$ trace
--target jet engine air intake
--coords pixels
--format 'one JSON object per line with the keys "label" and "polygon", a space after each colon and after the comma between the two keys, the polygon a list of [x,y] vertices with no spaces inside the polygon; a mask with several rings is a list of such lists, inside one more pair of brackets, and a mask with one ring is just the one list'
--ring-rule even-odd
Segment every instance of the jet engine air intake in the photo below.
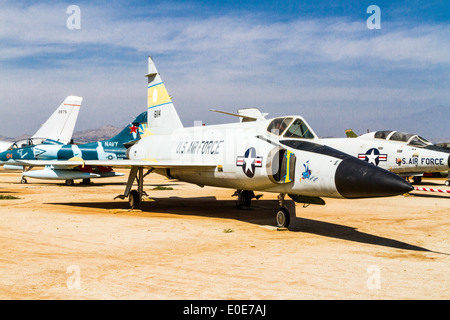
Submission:
{"label": "jet engine air intake", "polygon": [[270,151],[268,155],[267,168],[268,177],[272,182],[280,184],[289,183],[295,180],[295,168],[296,158],[295,154],[283,148],[277,147]]}

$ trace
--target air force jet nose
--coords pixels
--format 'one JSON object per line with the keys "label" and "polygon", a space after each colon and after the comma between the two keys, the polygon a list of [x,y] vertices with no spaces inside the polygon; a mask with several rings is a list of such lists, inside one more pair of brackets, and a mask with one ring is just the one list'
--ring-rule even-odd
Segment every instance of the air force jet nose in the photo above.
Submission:
{"label": "air force jet nose", "polygon": [[339,165],[336,171],[335,178],[336,187],[339,193],[345,198],[357,198],[393,196],[403,194],[409,192],[414,189],[412,185],[404,179],[397,175],[386,170],[358,159],[349,157],[343,160]]}

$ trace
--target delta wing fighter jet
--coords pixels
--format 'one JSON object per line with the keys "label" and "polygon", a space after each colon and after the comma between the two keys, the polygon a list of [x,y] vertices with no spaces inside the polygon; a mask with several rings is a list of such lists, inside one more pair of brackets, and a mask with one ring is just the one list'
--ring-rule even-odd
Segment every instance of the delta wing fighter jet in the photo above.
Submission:
{"label": "delta wing fighter jet", "polygon": [[[119,160],[126,159],[126,151],[130,146],[147,133],[147,112],[143,112],[131,123],[122,130],[119,134],[112,138],[107,140],[78,145],[70,144],[64,144],[48,139],[37,145],[30,145],[20,148],[11,148],[4,152],[0,153],[0,164],[15,166],[23,166],[27,160],[79,160],[83,162],[85,160]],[[22,183],[27,183],[26,177],[49,180],[66,180],[66,185],[73,185],[75,179],[83,179],[83,183],[88,183],[91,178],[100,178],[118,176],[124,175],[121,173],[114,172],[110,166],[95,166],[82,164],[77,166],[66,166],[56,162],[52,165],[46,165],[45,169],[39,170],[30,170],[35,166],[42,165],[38,162],[34,163],[22,173]]]}
{"label": "delta wing fighter jet", "polygon": [[73,96],[68,96],[63,102],[40,128],[31,138],[15,142],[16,143],[5,141],[0,141],[0,153],[12,147],[23,147],[27,145],[39,143],[41,141],[48,139],[56,141],[65,144],[69,143],[71,139],[77,119],[81,105],[82,99],[81,97]]}
{"label": "delta wing fighter jet", "polygon": [[[337,150],[323,145],[303,118],[295,115],[268,119],[258,116],[256,121],[248,121],[253,116],[243,115],[247,121],[219,125],[184,127],[152,59],[149,56],[148,87],[148,130],[152,133],[130,147],[127,152],[129,160],[117,161],[93,161],[85,160],[85,165],[131,166],[125,191],[118,198],[128,198],[132,208],[138,208],[143,198],[144,169],[171,178],[203,186],[207,185],[238,190],[239,198],[241,203],[249,204],[254,195],[254,191],[272,192],[278,194],[280,207],[276,212],[276,221],[278,226],[285,227],[289,225],[290,215],[284,204],[285,195],[300,203],[325,204],[321,197],[346,198],[360,198],[394,196],[411,191],[413,187],[403,179],[396,175]],[[66,164],[81,164],[76,161],[65,161]],[[132,190],[135,179],[137,183],[137,190]]]}
{"label": "delta wing fighter jet", "polygon": [[[450,162],[450,150],[434,145],[424,138],[417,135],[396,131],[384,131],[370,132],[357,137],[349,131],[346,131],[348,138],[333,138],[321,139],[323,144],[354,156],[373,165],[383,168],[404,177],[413,176],[414,182],[419,182],[424,173],[449,171]],[[446,182],[446,186],[450,184],[450,176]]]}

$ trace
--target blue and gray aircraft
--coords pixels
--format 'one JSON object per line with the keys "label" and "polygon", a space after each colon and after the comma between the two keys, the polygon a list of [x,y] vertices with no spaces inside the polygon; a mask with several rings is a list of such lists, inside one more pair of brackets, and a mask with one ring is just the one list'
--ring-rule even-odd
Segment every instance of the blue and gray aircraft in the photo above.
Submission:
{"label": "blue and gray aircraft", "polygon": [[[9,169],[18,169],[23,170],[21,182],[27,183],[26,177],[33,178],[51,180],[65,180],[67,185],[74,185],[74,179],[82,179],[85,184],[90,182],[90,178],[102,178],[107,177],[122,176],[122,173],[114,172],[112,167],[106,166],[84,165],[84,160],[122,160],[127,158],[126,150],[148,133],[147,128],[147,110],[138,116],[135,120],[124,128],[119,134],[112,138],[107,140],[78,145],[74,144],[64,144],[51,139],[47,139],[38,144],[33,144],[33,140],[28,140],[23,143],[16,143],[6,151],[0,153],[0,164]],[[45,161],[54,160],[58,161],[65,160],[81,160],[83,164],[75,166],[57,167],[57,168],[50,164],[39,170],[31,170],[34,166],[24,166],[24,161],[29,160],[40,160]]]}

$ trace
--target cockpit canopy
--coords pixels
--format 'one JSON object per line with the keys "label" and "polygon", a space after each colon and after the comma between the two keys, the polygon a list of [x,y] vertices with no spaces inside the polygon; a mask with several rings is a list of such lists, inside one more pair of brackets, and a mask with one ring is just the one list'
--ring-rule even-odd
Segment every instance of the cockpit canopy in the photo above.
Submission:
{"label": "cockpit canopy", "polygon": [[286,138],[295,138],[314,139],[314,134],[308,126],[303,120],[299,118],[287,117],[280,117],[282,118],[277,118],[271,121],[267,128],[267,131],[278,136],[282,136]]}
{"label": "cockpit canopy", "polygon": [[29,138],[27,139],[23,139],[15,142],[10,146],[8,150],[10,150],[20,148],[29,147],[42,144],[63,144],[60,142],[58,142],[54,140],[46,138]]}
{"label": "cockpit canopy", "polygon": [[407,145],[414,147],[418,147],[422,148],[433,144],[424,138],[414,134],[404,133],[405,132],[391,131],[378,131],[374,133],[374,138],[379,139],[402,142],[407,143]]}

